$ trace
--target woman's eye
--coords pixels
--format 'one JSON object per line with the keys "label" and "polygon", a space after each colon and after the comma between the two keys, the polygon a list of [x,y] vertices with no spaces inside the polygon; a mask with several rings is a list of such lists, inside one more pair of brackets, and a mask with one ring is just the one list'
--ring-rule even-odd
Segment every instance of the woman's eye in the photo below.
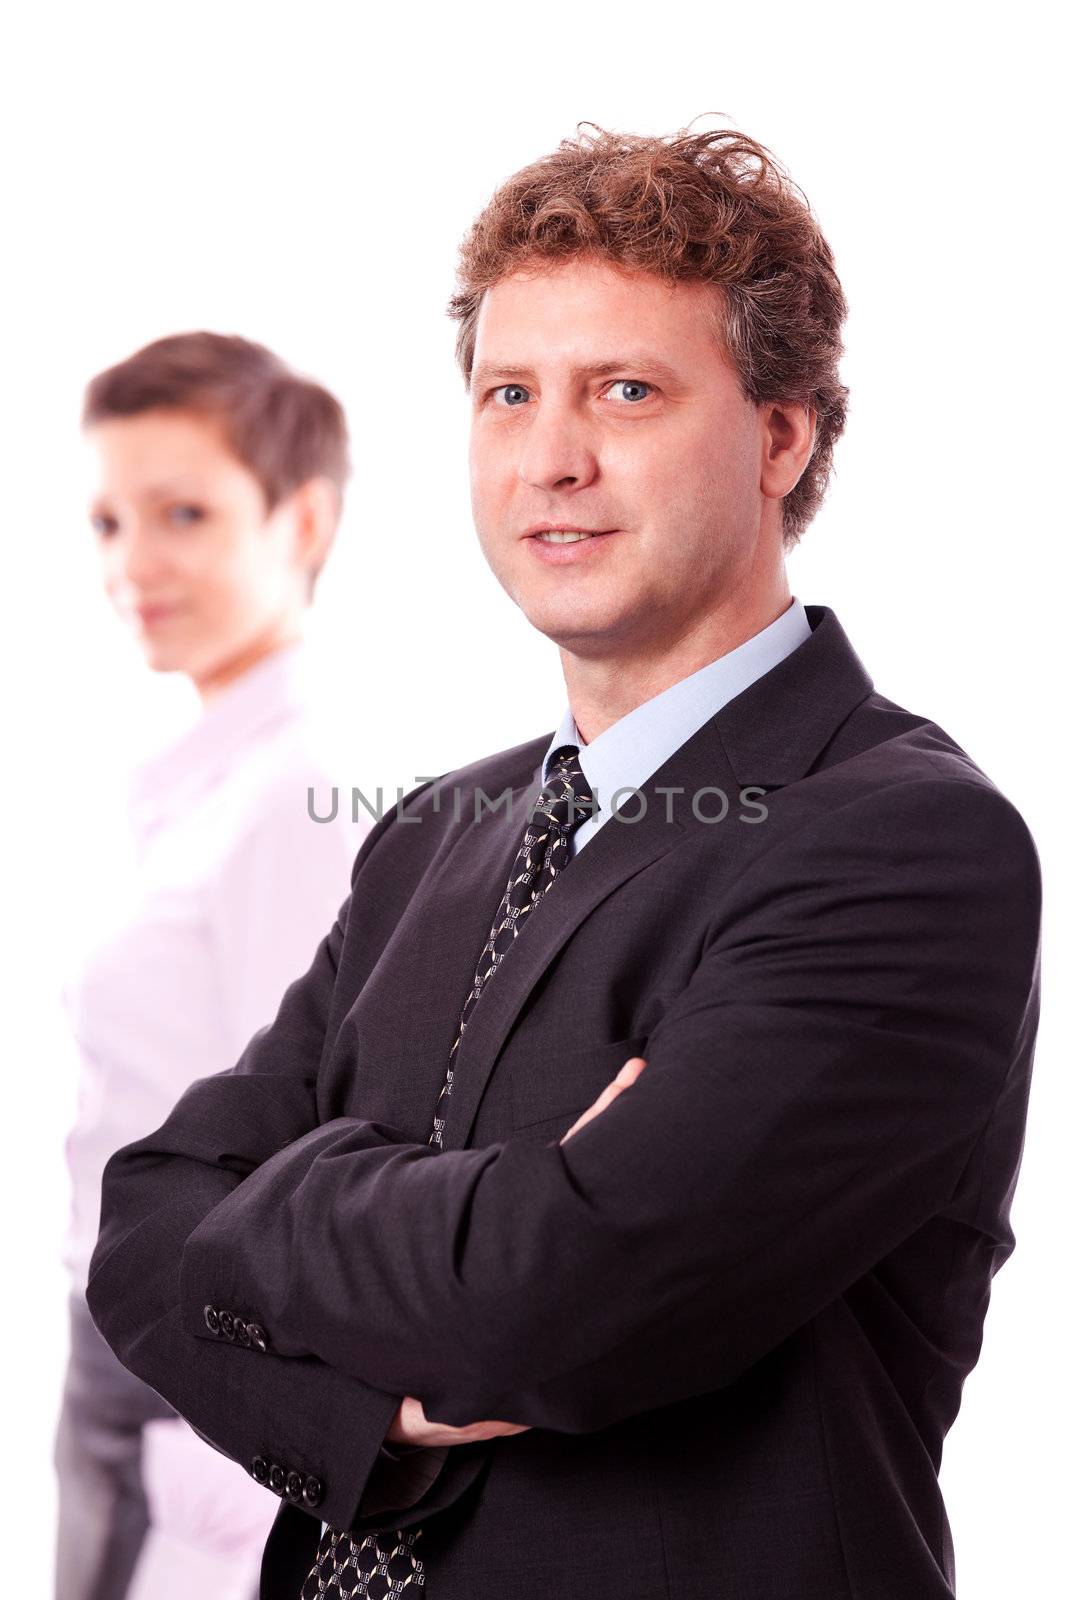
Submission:
{"label": "woman's eye", "polygon": [[176,505],[170,509],[170,521],[184,525],[202,520],[204,513],[201,507],[193,505]]}
{"label": "woman's eye", "polygon": [[516,384],[505,384],[491,391],[496,404],[511,407],[525,403],[529,398],[529,391],[524,386]]}
{"label": "woman's eye", "polygon": [[651,386],[639,380],[618,380],[609,387],[608,394],[612,394],[626,402],[635,403],[646,399],[651,392]]}

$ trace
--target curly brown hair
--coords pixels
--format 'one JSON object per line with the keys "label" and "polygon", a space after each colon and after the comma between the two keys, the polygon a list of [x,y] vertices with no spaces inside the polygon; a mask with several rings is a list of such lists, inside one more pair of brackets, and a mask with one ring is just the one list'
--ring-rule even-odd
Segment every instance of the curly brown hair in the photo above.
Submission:
{"label": "curly brown hair", "polygon": [[720,295],[720,334],[746,397],[753,403],[801,403],[816,411],[816,443],[806,470],[782,504],[784,548],[794,545],[822,502],[831,468],[833,446],[844,427],[848,392],[837,376],[846,303],[830,249],[801,190],[764,146],[741,133],[723,129],[658,138],[620,134],[583,122],[575,138],[507,179],[477,218],[461,245],[458,281],[448,312],[459,322],[456,351],[466,382],[470,380],[478,312],[486,291],[503,277],[527,265],[589,254],[672,281],[699,280],[715,286]]}

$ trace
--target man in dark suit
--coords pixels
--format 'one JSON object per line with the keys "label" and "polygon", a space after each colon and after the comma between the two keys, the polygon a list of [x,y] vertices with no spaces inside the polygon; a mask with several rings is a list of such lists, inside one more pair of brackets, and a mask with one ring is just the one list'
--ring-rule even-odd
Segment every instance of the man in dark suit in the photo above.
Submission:
{"label": "man in dark suit", "polygon": [[559,643],[569,702],[559,729],[424,785],[382,818],[355,861],[350,894],[310,965],[231,1071],[195,1082],[160,1128],[110,1160],[87,1301],[121,1359],[283,1503],[264,1556],[264,1600],[428,1590],[435,1600],[798,1600],[933,1600],[953,1593],[953,1551],[937,1480],[942,1442],[978,1353],[991,1279],[1014,1245],[1007,1213],[1018,1171],[1037,1016],[1040,878],[1034,844],[1020,814],[945,731],[877,693],[832,609],[792,598],[783,559],[819,504],[846,404],[836,371],[844,306],[831,255],[803,199],[761,147],[732,132],[658,140],[596,134],[571,143],[503,185],[466,239],[454,309],[471,397],[473,512],[487,560],[529,620]]}

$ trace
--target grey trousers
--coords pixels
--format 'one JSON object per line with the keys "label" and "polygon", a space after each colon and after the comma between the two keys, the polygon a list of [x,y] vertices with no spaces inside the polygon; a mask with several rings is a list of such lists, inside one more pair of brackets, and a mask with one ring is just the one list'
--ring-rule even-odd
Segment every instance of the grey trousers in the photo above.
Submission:
{"label": "grey trousers", "polygon": [[55,1600],[124,1600],[149,1526],[148,1511],[141,1476],[141,1431],[146,1421],[177,1415],[163,1399],[122,1366],[93,1324],[81,1291],[70,1294],[70,1350],[53,1457],[58,1480],[58,1515]]}

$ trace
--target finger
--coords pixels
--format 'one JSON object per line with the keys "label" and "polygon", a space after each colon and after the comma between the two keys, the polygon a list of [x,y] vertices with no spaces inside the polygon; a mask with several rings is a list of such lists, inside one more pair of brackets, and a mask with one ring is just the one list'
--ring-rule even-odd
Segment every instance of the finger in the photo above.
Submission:
{"label": "finger", "polygon": [[631,1085],[636,1079],[647,1064],[644,1058],[638,1057],[633,1057],[628,1059],[618,1073],[614,1082],[624,1087]]}
{"label": "finger", "polygon": [[616,1076],[602,1091],[585,1115],[593,1114],[605,1108],[626,1088],[632,1085],[645,1065],[644,1059],[638,1057],[629,1059],[618,1072]]}
{"label": "finger", "polygon": [[566,1142],[573,1134],[599,1114],[621,1093],[634,1082],[647,1063],[644,1058],[636,1057],[628,1060],[620,1070],[615,1079],[608,1084],[595,1101],[575,1122],[561,1139],[560,1143]]}
{"label": "finger", "polygon": [[560,1142],[563,1143],[599,1114],[605,1107],[608,1101],[605,1097],[609,1092],[605,1090],[594,1104],[585,1110],[568,1130]]}
{"label": "finger", "polygon": [[509,1436],[529,1430],[529,1426],[495,1421],[478,1422],[461,1426],[455,1426],[428,1421],[419,1432],[419,1436],[410,1442],[431,1446],[447,1446],[481,1442],[496,1437]]}
{"label": "finger", "polygon": [[584,1115],[594,1115],[603,1109],[636,1080],[645,1064],[644,1060],[638,1057],[629,1059],[619,1071],[616,1076],[605,1088]]}

